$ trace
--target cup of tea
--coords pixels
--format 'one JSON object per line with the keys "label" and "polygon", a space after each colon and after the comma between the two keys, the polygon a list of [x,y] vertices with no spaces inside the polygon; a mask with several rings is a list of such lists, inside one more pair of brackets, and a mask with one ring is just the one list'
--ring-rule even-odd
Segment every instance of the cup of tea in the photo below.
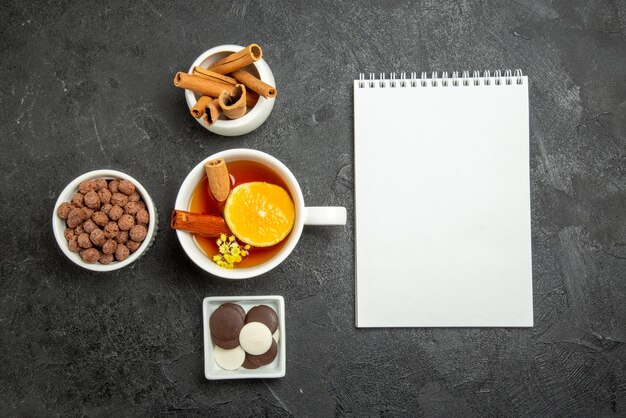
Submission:
{"label": "cup of tea", "polygon": [[280,243],[266,248],[253,248],[245,261],[231,269],[220,266],[212,259],[216,250],[215,237],[206,237],[180,230],[176,231],[182,247],[191,260],[202,269],[213,275],[228,279],[246,279],[266,273],[285,260],[297,245],[305,225],[346,225],[347,214],[345,207],[319,207],[305,206],[302,191],[293,173],[280,161],[274,157],[261,151],[248,149],[229,149],[210,156],[195,166],[182,183],[175,202],[175,210],[204,213],[206,205],[209,204],[208,185],[205,169],[206,162],[221,159],[225,161],[234,185],[250,182],[264,182],[278,185],[285,189],[293,202],[295,215],[292,229]]}

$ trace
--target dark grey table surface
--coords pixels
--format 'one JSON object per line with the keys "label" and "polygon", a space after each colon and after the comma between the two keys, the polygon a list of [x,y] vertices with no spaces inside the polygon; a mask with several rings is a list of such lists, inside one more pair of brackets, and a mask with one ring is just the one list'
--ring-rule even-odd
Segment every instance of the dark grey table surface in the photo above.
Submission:
{"label": "dark grey table surface", "polygon": [[[0,285],[0,402],[2,414],[29,416],[179,415],[410,416],[625,416],[626,408],[626,1],[537,1],[510,2],[281,2],[238,1],[230,2],[38,2],[3,1],[0,7],[0,116],[1,166]],[[423,71],[521,68],[530,78],[532,221],[535,328],[529,329],[354,329],[354,238],[352,80],[361,72]],[[283,160],[299,179],[308,205],[346,205],[350,218],[346,227],[307,229],[292,256],[273,272],[251,280],[229,282],[208,276],[189,262],[167,222],[179,186],[192,166],[215,151],[244,146],[265,151]],[[52,236],[50,219],[56,197],[68,182],[84,172],[109,166],[135,176],[149,191],[160,211],[158,236],[150,251],[130,268],[107,274],[94,274],[74,266],[62,255]],[[261,44],[280,91],[272,115],[256,132],[237,138],[218,137],[202,129],[189,115],[182,92],[171,84],[176,71],[185,70],[202,51],[219,44]],[[209,382],[203,376],[201,301],[207,295],[283,295],[286,302],[287,340],[287,374],[283,379]],[[394,146],[392,138],[381,138],[381,147]]]}

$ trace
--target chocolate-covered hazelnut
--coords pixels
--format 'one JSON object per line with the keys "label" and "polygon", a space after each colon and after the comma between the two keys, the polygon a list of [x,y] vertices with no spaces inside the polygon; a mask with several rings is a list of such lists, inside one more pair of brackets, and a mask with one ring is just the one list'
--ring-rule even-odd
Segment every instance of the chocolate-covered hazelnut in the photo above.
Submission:
{"label": "chocolate-covered hazelnut", "polygon": [[131,215],[135,215],[140,209],[140,208],[136,202],[129,201],[124,207],[125,214],[126,213]]}
{"label": "chocolate-covered hazelnut", "polygon": [[130,229],[129,233],[130,239],[137,242],[141,242],[146,238],[147,232],[147,228],[143,225],[135,225]]}
{"label": "chocolate-covered hazelnut", "polygon": [[130,194],[128,198],[129,200],[129,202],[137,202],[141,200],[141,197],[137,191],[134,191],[134,192]]}
{"label": "chocolate-covered hazelnut", "polygon": [[112,254],[101,254],[99,260],[98,260],[100,264],[105,264],[103,265],[111,264],[114,260],[114,255]]}
{"label": "chocolate-covered hazelnut", "polygon": [[107,215],[109,215],[109,213],[113,206],[109,203],[105,203],[100,209],[100,211]]}
{"label": "chocolate-covered hazelnut", "polygon": [[111,197],[110,203],[114,205],[118,205],[122,207],[126,205],[127,202],[128,204],[128,196],[119,192],[115,193],[113,193]]}
{"label": "chocolate-covered hazelnut", "polygon": [[95,180],[95,184],[96,184],[95,190],[98,192],[103,189],[107,189],[108,188],[108,184],[106,179],[100,178]]}
{"label": "chocolate-covered hazelnut", "polygon": [[83,229],[82,224],[80,225],[74,229],[74,233],[76,236],[80,236],[81,234],[85,233],[84,228]]}
{"label": "chocolate-covered hazelnut", "polygon": [[123,214],[118,221],[118,225],[119,229],[123,231],[127,231],[131,229],[135,224],[134,217],[128,214]]}
{"label": "chocolate-covered hazelnut", "polygon": [[109,239],[115,238],[117,235],[119,230],[118,225],[116,222],[110,221],[105,225],[104,229],[105,237]]}
{"label": "chocolate-covered hazelnut", "polygon": [[109,218],[114,221],[117,221],[124,213],[124,209],[120,206],[117,205],[112,207],[108,214]]}
{"label": "chocolate-covered hazelnut", "polygon": [[89,234],[96,229],[98,229],[98,226],[94,223],[92,219],[87,219],[82,225],[83,231]]}
{"label": "chocolate-covered hazelnut", "polygon": [[111,239],[107,239],[102,245],[102,252],[105,254],[114,254],[117,248],[118,244],[115,240]]}
{"label": "chocolate-covered hazelnut", "polygon": [[74,206],[70,203],[68,202],[64,202],[59,206],[57,210],[57,214],[61,219],[66,220],[71,210]]}
{"label": "chocolate-covered hazelnut", "polygon": [[109,221],[109,220],[108,216],[103,213],[99,211],[93,214],[92,219],[97,225],[102,227],[106,225]]}
{"label": "chocolate-covered hazelnut", "polygon": [[111,198],[112,194],[108,189],[109,188],[102,188],[97,192],[102,204],[106,204],[110,203]]}
{"label": "chocolate-covered hazelnut", "polygon": [[136,220],[136,223],[142,225],[147,225],[149,222],[149,215],[146,209],[140,209],[135,216]]}
{"label": "chocolate-covered hazelnut", "polygon": [[119,181],[118,179],[114,179],[108,182],[108,188],[111,192],[112,193],[117,193],[119,190],[118,185],[119,187]]}
{"label": "chocolate-covered hazelnut", "polygon": [[140,248],[141,244],[141,242],[137,242],[132,240],[128,240],[125,244],[131,252],[135,252],[136,251]]}
{"label": "chocolate-covered hazelnut", "polygon": [[90,235],[86,233],[83,233],[78,236],[78,244],[80,248],[86,249],[91,248],[93,245],[90,239]]}
{"label": "chocolate-covered hazelnut", "polygon": [[116,236],[115,239],[118,244],[123,244],[128,242],[129,236],[128,231],[119,231]]}
{"label": "chocolate-covered hazelnut", "polygon": [[94,263],[98,261],[100,257],[100,253],[97,249],[93,248],[89,248],[82,252],[81,256],[83,260],[84,261],[88,263]]}
{"label": "chocolate-covered hazelnut", "polygon": [[94,210],[90,208],[86,207],[82,207],[81,209],[83,216],[83,220],[88,219],[92,217],[94,212]]}
{"label": "chocolate-covered hazelnut", "polygon": [[115,257],[117,261],[122,261],[128,258],[130,254],[130,252],[126,245],[122,244],[118,244],[116,249],[115,252]]}
{"label": "chocolate-covered hazelnut", "polygon": [[69,241],[74,235],[75,237],[74,230],[72,229],[68,228],[64,231],[64,235],[65,239]]}
{"label": "chocolate-covered hazelnut", "polygon": [[74,194],[72,198],[72,202],[76,207],[80,208],[84,206],[84,195],[78,192]]}
{"label": "chocolate-covered hazelnut", "polygon": [[75,208],[71,209],[68,215],[66,222],[68,227],[73,229],[74,228],[75,228],[81,224],[83,220],[83,214],[80,208]]}
{"label": "chocolate-covered hazelnut", "polygon": [[71,252],[77,252],[81,249],[80,248],[78,244],[78,237],[75,235],[71,237],[68,243],[68,246]]}
{"label": "chocolate-covered hazelnut", "polygon": [[86,194],[91,191],[95,191],[96,187],[96,182],[93,180],[88,180],[80,183],[78,187],[79,192],[83,194],[83,195]]}
{"label": "chocolate-covered hazelnut", "polygon": [[102,246],[106,239],[104,232],[100,229],[94,229],[90,234],[89,236],[92,243],[96,246]]}
{"label": "chocolate-covered hazelnut", "polygon": [[131,182],[127,180],[121,180],[118,187],[120,192],[128,196],[135,192],[135,185]]}
{"label": "chocolate-covered hazelnut", "polygon": [[93,191],[90,191],[84,195],[84,203],[88,208],[95,209],[99,209],[101,203],[100,198],[97,192]]}

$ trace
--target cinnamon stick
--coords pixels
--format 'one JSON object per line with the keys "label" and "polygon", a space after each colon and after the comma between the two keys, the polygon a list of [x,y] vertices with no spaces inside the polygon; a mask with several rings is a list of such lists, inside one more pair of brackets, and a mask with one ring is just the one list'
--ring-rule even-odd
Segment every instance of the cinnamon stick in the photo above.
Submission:
{"label": "cinnamon stick", "polygon": [[234,86],[227,84],[229,83],[220,82],[195,75],[189,74],[182,72],[178,72],[173,80],[176,87],[187,89],[207,96],[218,97],[221,91],[225,89],[230,92],[234,90]]}
{"label": "cinnamon stick", "polygon": [[277,92],[276,88],[262,81],[250,73],[246,71],[242,70],[238,70],[231,73],[232,77],[237,81],[245,85],[247,89],[251,90],[266,98],[272,98],[276,96]]}
{"label": "cinnamon stick", "polygon": [[248,109],[252,109],[256,104],[258,102],[259,96],[256,92],[252,91],[246,91],[246,106]]}
{"label": "cinnamon stick", "polygon": [[[190,90],[208,96],[217,98],[224,89],[231,95],[235,92],[236,86],[221,82],[182,72],[178,72],[174,79],[174,85],[177,87]],[[247,107],[253,107],[258,99],[258,95],[253,95],[255,96],[247,95],[246,102]]]}
{"label": "cinnamon stick", "polygon": [[172,213],[171,223],[171,227],[176,230],[184,231],[208,237],[218,237],[222,234],[231,234],[223,218],[219,216],[195,213],[174,209]]}
{"label": "cinnamon stick", "polygon": [[225,89],[221,92],[218,98],[222,112],[228,119],[236,119],[245,115],[247,109],[246,106],[246,90],[245,86],[241,84],[237,84],[234,92],[230,95]]}
{"label": "cinnamon stick", "polygon": [[237,80],[232,77],[226,76],[198,66],[194,66],[191,74],[223,83],[229,84],[233,86],[237,84]]}
{"label": "cinnamon stick", "polygon": [[216,159],[207,162],[204,167],[207,175],[209,190],[209,192],[215,200],[220,211],[223,207],[230,193],[231,184],[231,180],[226,163],[223,159]]}
{"label": "cinnamon stick", "polygon": [[193,107],[191,110],[192,115],[197,119],[201,117],[205,114],[205,109],[213,99],[213,98],[209,96],[203,95],[197,102]]}
{"label": "cinnamon stick", "polygon": [[205,107],[204,120],[208,127],[209,126],[213,125],[219,118],[221,114],[221,108],[219,105],[219,99],[214,99]]}
{"label": "cinnamon stick", "polygon": [[239,51],[231,54],[224,58],[216,62],[208,68],[212,71],[221,74],[227,74],[245,67],[262,58],[262,50],[260,46],[256,44],[252,44]]}

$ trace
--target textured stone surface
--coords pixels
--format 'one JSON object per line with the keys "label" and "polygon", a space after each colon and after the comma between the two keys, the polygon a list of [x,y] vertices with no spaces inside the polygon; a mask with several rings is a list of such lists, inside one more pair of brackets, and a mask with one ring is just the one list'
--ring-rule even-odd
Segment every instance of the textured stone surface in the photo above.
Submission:
{"label": "textured stone surface", "polygon": [[[81,416],[122,415],[226,415],[537,416],[626,415],[626,35],[626,2],[618,1],[421,2],[393,1],[342,3],[331,1],[289,2],[158,1],[4,2],[0,5],[0,168],[3,179],[0,183],[0,403],[4,414]],[[235,283],[209,277],[188,262],[167,222],[179,186],[192,165],[214,152],[234,147],[249,147],[269,152],[285,162],[300,180],[307,203],[317,205],[346,205],[352,216],[352,80],[360,72],[522,68],[530,77],[531,157],[535,325],[534,329],[354,329],[353,217],[345,228],[308,228],[293,255],[270,275]],[[77,268],[65,259],[53,240],[50,222],[55,197],[69,181],[83,172],[106,167],[120,169],[142,181],[160,209],[158,237],[150,251],[130,268],[109,274],[96,274]],[[278,82],[279,95],[270,119],[254,133],[233,139],[211,136],[188,113],[182,92],[172,86],[172,78],[207,48],[224,43],[245,44],[259,42]],[[287,376],[278,380],[208,382],[203,377],[201,299],[207,295],[281,294],[285,296],[287,329]],[[381,146],[393,146],[393,138],[381,138]]]}

